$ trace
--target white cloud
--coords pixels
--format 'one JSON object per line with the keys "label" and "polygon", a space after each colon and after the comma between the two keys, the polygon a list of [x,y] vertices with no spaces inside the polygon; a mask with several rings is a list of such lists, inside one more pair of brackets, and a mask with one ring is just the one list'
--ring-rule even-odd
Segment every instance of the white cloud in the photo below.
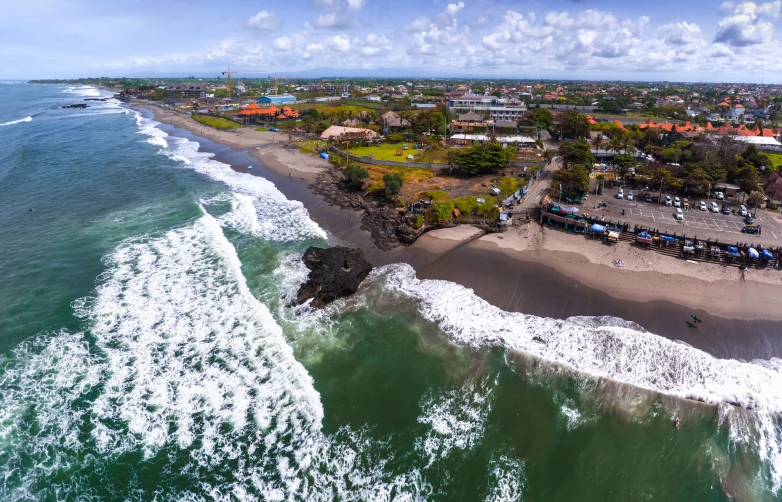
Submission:
{"label": "white cloud", "polygon": [[392,48],[392,44],[386,37],[373,34],[369,34],[364,40],[354,39],[353,44],[361,47],[360,53],[368,57],[375,57],[389,53]]}
{"label": "white cloud", "polygon": [[772,21],[778,18],[782,5],[782,1],[777,0],[758,5],[753,2],[745,2],[737,5],[731,15],[721,20],[719,24],[719,30],[713,41],[735,47],[744,47],[762,44],[770,41],[772,37],[774,28]]}
{"label": "white cloud", "polygon": [[352,27],[354,24],[349,18],[341,14],[333,13],[327,13],[319,16],[311,25],[318,28],[343,29]]}
{"label": "white cloud", "polygon": [[696,23],[678,22],[665,25],[662,27],[661,31],[667,34],[665,38],[666,43],[677,46],[699,45],[704,42],[701,35],[701,29]]}
{"label": "white cloud", "polygon": [[367,0],[347,0],[348,8],[354,10],[359,10],[365,5],[366,1]]}
{"label": "white cloud", "polygon": [[348,52],[350,49],[350,38],[344,34],[333,36],[327,39],[328,46],[337,51],[342,52]]}
{"label": "white cloud", "polygon": [[455,16],[458,12],[464,8],[464,3],[461,1],[457,3],[452,3],[448,4],[445,10],[446,14],[447,14],[451,16]]}
{"label": "white cloud", "polygon": [[293,43],[290,38],[286,36],[281,36],[283,37],[276,38],[273,43],[274,48],[279,51],[288,51],[292,49]]}
{"label": "white cloud", "polygon": [[262,10],[249,18],[246,22],[246,27],[262,30],[273,30],[282,24],[282,20],[272,11]]}

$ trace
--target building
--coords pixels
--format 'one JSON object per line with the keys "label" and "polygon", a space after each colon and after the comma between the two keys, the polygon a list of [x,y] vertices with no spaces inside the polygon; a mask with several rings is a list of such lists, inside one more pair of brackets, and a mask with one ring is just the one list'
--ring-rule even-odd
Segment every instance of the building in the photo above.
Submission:
{"label": "building", "polygon": [[477,106],[472,109],[476,113],[484,115],[488,113],[488,114],[491,119],[498,120],[509,120],[518,121],[522,116],[526,110],[525,106],[517,107],[491,106]]}
{"label": "building", "polygon": [[321,140],[327,140],[331,138],[339,139],[344,133],[356,133],[361,134],[367,137],[367,139],[373,139],[379,136],[377,133],[369,129],[365,129],[340,126],[329,126],[321,135]]}
{"label": "building", "polygon": [[270,95],[264,96],[258,99],[259,104],[272,104],[276,105],[296,102],[296,97],[290,95],[284,94],[282,95]]}
{"label": "building", "polygon": [[202,84],[191,84],[185,83],[183,84],[173,84],[166,87],[166,98],[198,99],[206,97],[206,87]]}

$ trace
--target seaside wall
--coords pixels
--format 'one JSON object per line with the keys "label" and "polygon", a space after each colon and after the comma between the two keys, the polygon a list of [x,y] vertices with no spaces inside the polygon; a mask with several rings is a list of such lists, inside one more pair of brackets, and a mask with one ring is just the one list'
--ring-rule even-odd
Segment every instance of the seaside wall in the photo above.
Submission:
{"label": "seaside wall", "polygon": [[[351,155],[349,156],[359,162],[374,165],[394,166],[401,167],[421,168],[430,169],[442,169],[448,167],[447,164],[434,164],[411,162],[400,162],[374,159],[370,157]],[[331,146],[331,151],[343,158],[347,158],[347,154],[334,146]]]}
{"label": "seaside wall", "polygon": [[[440,169],[447,168],[448,164],[436,163],[401,162],[385,160],[379,160],[364,156],[351,155],[350,157],[359,162],[374,165],[378,165],[404,167],[432,169]],[[546,161],[510,161],[508,167],[534,167],[533,172],[543,169],[546,165]],[[335,146],[331,146],[331,151],[343,158],[347,158],[347,154],[339,149]]]}

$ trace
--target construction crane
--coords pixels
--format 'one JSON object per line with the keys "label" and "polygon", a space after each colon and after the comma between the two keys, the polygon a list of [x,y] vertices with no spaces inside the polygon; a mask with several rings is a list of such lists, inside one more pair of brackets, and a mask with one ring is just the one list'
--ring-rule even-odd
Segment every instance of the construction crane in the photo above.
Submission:
{"label": "construction crane", "polygon": [[277,95],[278,94],[279,84],[279,78],[290,79],[294,79],[298,77],[296,77],[278,76],[275,72],[274,77],[273,95]]}
{"label": "construction crane", "polygon": [[231,98],[231,73],[267,73],[263,70],[236,70],[232,71],[229,67],[226,71],[222,72],[222,75],[227,75],[228,98]]}

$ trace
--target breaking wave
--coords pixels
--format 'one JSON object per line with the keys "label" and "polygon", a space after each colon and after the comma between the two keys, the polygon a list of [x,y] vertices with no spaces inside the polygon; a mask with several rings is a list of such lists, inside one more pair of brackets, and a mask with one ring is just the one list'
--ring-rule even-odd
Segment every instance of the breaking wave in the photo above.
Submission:
{"label": "breaking wave", "polygon": [[30,122],[33,120],[31,116],[29,116],[22,119],[20,119],[3,123],[0,123],[0,126],[7,126],[17,124],[19,123]]}
{"label": "breaking wave", "polygon": [[311,218],[301,202],[289,200],[278,190],[273,183],[261,177],[234,171],[226,164],[213,160],[211,154],[198,151],[199,143],[182,138],[171,137],[163,131],[157,128],[158,122],[147,119],[136,111],[136,119],[140,133],[150,136],[149,142],[163,147],[161,153],[185,166],[224,184],[237,194],[248,197],[244,202],[250,201],[257,215],[257,225],[252,228],[252,234],[267,241],[301,241],[327,239],[327,234]]}
{"label": "breaking wave", "polygon": [[[453,342],[479,348],[498,346],[527,353],[543,360],[565,365],[593,377],[603,377],[649,390],[683,398],[719,404],[751,418],[752,427],[746,427],[746,433],[730,433],[733,439],[741,438],[754,447],[769,466],[775,491],[782,487],[782,424],[776,414],[782,413],[782,373],[775,371],[780,365],[776,362],[764,365],[715,358],[697,349],[636,329],[635,325],[611,318],[603,325],[599,319],[578,318],[558,320],[502,311],[475,295],[472,290],[448,281],[416,279],[414,268],[404,264],[394,264],[375,270],[370,277],[384,281],[388,290],[416,299],[420,313],[428,320],[439,324],[440,328]],[[732,430],[738,427],[735,421],[723,420]]]}

